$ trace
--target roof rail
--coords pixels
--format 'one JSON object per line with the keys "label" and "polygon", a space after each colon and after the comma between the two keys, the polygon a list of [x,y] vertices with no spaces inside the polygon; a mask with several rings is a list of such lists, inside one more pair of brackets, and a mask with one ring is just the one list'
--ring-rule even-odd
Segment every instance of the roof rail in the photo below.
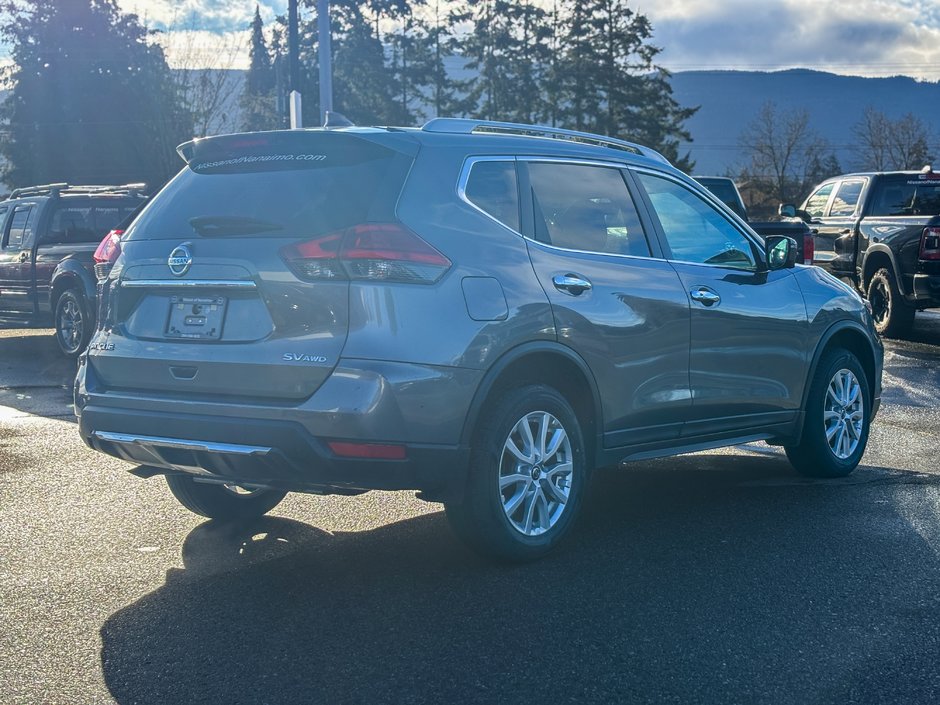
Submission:
{"label": "roof rail", "polygon": [[56,196],[63,192],[74,194],[123,193],[142,196],[141,192],[148,187],[146,183],[139,182],[120,185],[71,185],[67,183],[58,183],[34,186],[15,189],[7,198],[12,199],[27,196],[47,195]]}
{"label": "roof rail", "polygon": [[624,151],[657,160],[668,164],[668,160],[658,152],[631,142],[590,133],[538,125],[493,121],[455,118],[434,118],[425,124],[422,129],[429,132],[460,134],[499,134],[563,140]]}

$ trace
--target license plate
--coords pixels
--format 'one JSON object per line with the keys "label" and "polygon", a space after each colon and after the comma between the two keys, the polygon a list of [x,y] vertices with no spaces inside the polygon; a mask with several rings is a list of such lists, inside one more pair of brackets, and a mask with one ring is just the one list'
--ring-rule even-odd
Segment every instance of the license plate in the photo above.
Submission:
{"label": "license plate", "polygon": [[227,300],[223,297],[172,296],[170,300],[170,307],[166,331],[166,337],[171,338],[178,338],[204,340],[220,339],[225,315]]}

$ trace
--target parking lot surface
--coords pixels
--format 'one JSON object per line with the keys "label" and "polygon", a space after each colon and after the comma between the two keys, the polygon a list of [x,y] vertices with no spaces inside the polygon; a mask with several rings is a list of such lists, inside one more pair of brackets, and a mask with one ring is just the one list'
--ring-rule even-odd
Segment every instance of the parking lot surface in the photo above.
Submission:
{"label": "parking lot surface", "polygon": [[0,340],[0,703],[353,703],[642,702],[891,703],[940,702],[940,314],[919,314],[912,341],[887,343],[884,402],[861,467],[842,480],[807,480],[794,474],[780,451],[762,444],[642,463],[597,473],[579,527],[561,549],[538,563],[511,567],[491,565],[468,552],[452,535],[438,505],[422,503],[406,493],[373,493],[357,497],[290,496],[270,515],[240,529],[205,521],[178,506],[161,479],[142,480],[127,474],[128,464],[94,453],[80,443],[69,403],[72,364],[58,357],[49,331],[4,329]]}

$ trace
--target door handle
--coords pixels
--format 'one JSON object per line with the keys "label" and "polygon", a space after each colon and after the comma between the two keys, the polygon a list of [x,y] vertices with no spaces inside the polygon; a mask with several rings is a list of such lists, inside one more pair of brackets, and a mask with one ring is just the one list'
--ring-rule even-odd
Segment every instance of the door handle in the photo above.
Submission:
{"label": "door handle", "polygon": [[720,302],[720,296],[716,293],[705,287],[699,287],[691,290],[690,295],[692,299],[703,304],[705,306],[709,307],[716,305]]}
{"label": "door handle", "polygon": [[28,251],[22,251],[19,257],[19,261],[22,263],[29,261],[30,257],[30,252]]}
{"label": "door handle", "polygon": [[590,281],[576,274],[569,273],[564,275],[555,275],[552,280],[556,289],[565,293],[575,296],[579,296],[585,291],[592,290],[592,285]]}

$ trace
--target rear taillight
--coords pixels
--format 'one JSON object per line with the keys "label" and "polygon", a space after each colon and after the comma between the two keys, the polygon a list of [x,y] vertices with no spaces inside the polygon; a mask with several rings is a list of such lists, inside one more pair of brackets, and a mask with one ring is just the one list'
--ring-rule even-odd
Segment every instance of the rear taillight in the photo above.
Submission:
{"label": "rear taillight", "polygon": [[395,223],[366,223],[286,247],[281,250],[281,256],[293,272],[300,278],[308,280],[343,279],[428,284],[436,282],[451,266],[451,261],[405,226]]}
{"label": "rear taillight", "polygon": [[121,253],[121,247],[120,240],[123,230],[111,230],[104,238],[99,245],[96,250],[93,257],[96,264],[107,264],[112,265]]}
{"label": "rear taillight", "polygon": [[935,261],[940,259],[940,227],[927,227],[923,232],[920,245],[919,259]]}
{"label": "rear taillight", "polygon": [[804,234],[803,242],[804,256],[804,265],[812,265],[814,260],[815,252],[815,235],[810,231],[809,233]]}

